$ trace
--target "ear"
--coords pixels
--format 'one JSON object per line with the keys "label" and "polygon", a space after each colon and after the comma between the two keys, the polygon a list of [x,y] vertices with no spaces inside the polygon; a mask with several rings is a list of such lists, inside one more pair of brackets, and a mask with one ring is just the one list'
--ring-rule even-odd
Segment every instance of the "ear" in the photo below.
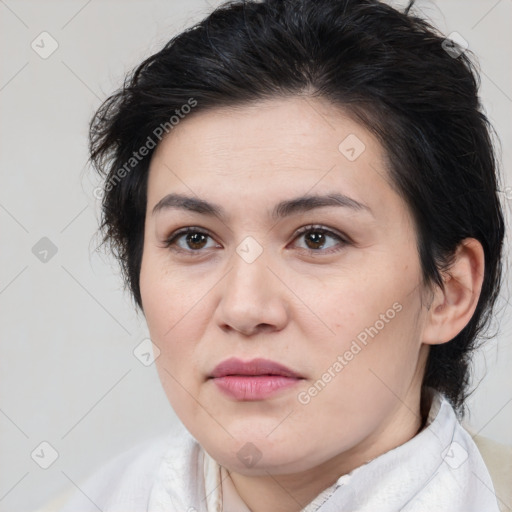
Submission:
{"label": "ear", "polygon": [[422,339],[423,343],[432,345],[448,342],[458,335],[469,322],[476,308],[480,294],[483,282],[485,263],[483,247],[475,238],[467,238],[462,241],[457,248],[454,257],[453,264],[443,276],[444,290],[437,286],[434,292],[434,296],[427,314],[427,319],[424,326]]}

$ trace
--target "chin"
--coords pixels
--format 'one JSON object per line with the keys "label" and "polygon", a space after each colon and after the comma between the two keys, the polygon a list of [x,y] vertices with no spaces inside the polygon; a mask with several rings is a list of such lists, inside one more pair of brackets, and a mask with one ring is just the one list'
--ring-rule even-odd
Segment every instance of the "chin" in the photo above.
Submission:
{"label": "chin", "polygon": [[288,474],[307,470],[322,461],[314,461],[314,446],[309,450],[309,454],[303,451],[305,446],[297,446],[287,445],[284,438],[270,441],[268,437],[253,435],[248,429],[244,436],[220,440],[198,439],[203,448],[221,465],[234,472],[249,476],[253,476],[273,474]]}

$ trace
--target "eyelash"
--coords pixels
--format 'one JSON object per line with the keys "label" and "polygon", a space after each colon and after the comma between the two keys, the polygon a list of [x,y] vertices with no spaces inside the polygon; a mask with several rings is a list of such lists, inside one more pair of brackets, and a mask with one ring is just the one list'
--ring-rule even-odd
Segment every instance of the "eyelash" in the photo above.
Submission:
{"label": "eyelash", "polygon": [[[330,254],[340,251],[347,245],[351,244],[351,241],[346,237],[336,233],[320,225],[309,225],[301,228],[294,234],[294,240],[309,232],[320,233],[328,236],[338,241],[340,245],[336,248],[332,248],[328,250],[299,248],[306,252],[311,255]],[[200,228],[191,226],[181,229],[175,232],[163,241],[163,248],[171,248],[179,238],[191,233],[204,235],[212,238],[208,232]],[[177,247],[171,249],[178,252],[186,253],[193,257],[200,256],[203,251],[201,249],[197,250],[190,250]]]}

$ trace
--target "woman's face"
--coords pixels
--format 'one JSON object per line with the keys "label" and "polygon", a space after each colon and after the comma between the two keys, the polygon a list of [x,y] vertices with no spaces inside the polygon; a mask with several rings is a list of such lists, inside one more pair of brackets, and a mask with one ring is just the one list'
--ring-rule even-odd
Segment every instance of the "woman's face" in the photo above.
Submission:
{"label": "woman's face", "polygon": [[[231,109],[212,110],[183,119],[158,146],[150,164],[143,258],[140,277],[142,302],[152,341],[161,349],[156,364],[168,399],[187,429],[217,461],[233,471],[245,474],[285,474],[308,470],[335,461],[348,470],[414,436],[420,424],[419,395],[427,347],[421,343],[426,316],[421,304],[421,273],[412,218],[404,202],[390,186],[383,149],[370,132],[323,100],[288,98]],[[217,365],[236,357],[234,364]]]}

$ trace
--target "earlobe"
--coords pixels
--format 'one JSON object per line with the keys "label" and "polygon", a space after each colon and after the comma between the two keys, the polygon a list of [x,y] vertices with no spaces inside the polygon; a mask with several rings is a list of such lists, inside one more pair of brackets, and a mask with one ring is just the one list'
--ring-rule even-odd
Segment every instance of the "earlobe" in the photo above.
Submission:
{"label": "earlobe", "polygon": [[467,238],[460,243],[455,253],[451,267],[443,274],[444,289],[437,287],[433,294],[433,298],[427,312],[427,319],[423,331],[422,342],[426,344],[439,344],[448,342],[458,335],[471,319],[477,306],[483,282],[485,263],[483,247],[475,238]]}

